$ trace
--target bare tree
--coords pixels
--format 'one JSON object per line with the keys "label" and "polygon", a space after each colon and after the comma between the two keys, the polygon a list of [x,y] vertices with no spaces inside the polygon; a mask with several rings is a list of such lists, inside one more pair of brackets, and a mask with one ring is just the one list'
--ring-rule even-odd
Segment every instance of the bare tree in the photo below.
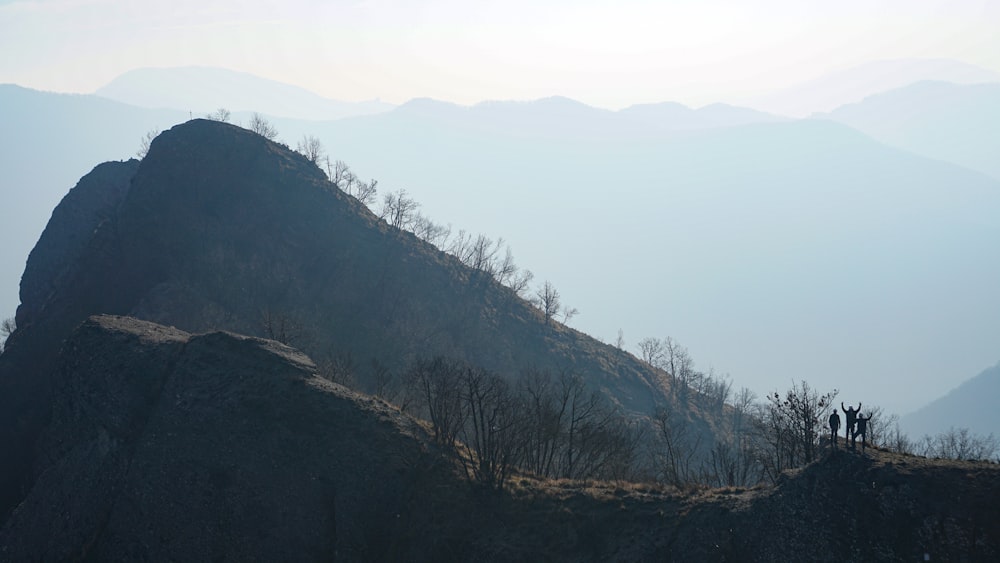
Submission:
{"label": "bare tree", "polygon": [[584,381],[577,375],[567,372],[562,372],[559,377],[559,392],[558,399],[566,414],[565,434],[561,470],[561,476],[565,478],[577,478],[581,476],[581,458],[584,458],[589,443],[588,436],[593,433],[593,429],[607,423],[607,418],[603,416],[601,396],[592,390],[589,394]]}
{"label": "bare tree", "polygon": [[323,156],[324,150],[321,141],[314,136],[304,135],[301,141],[298,142],[296,151],[318,166]]}
{"label": "bare tree", "polygon": [[303,335],[304,330],[300,323],[286,314],[275,312],[268,308],[265,308],[260,311],[259,321],[261,332],[263,337],[268,339],[277,341],[290,346],[294,346],[298,344]]}
{"label": "bare tree", "polygon": [[782,470],[807,464],[815,459],[818,451],[818,440],[827,411],[837,394],[836,390],[821,394],[812,388],[804,380],[797,384],[793,384],[783,397],[777,392],[767,396],[767,404],[762,422],[764,426],[763,439],[769,444],[768,453],[765,459],[765,470],[772,481],[776,479]]}
{"label": "bare tree", "polygon": [[414,218],[419,205],[415,200],[409,197],[403,189],[385,194],[380,217],[384,220],[391,226],[399,230],[405,230],[410,228],[413,224]]}
{"label": "bare tree", "polygon": [[710,405],[718,412],[722,412],[725,406],[729,401],[732,394],[732,380],[727,374],[717,375],[711,368],[708,373],[703,375],[698,381],[700,384],[698,391],[703,393],[710,402]]}
{"label": "bare tree", "polygon": [[344,352],[328,354],[318,362],[318,369],[321,376],[325,379],[352,389],[358,389],[357,368],[352,354],[349,352]]}
{"label": "bare tree", "polygon": [[504,252],[503,258],[499,260],[494,269],[494,277],[496,281],[505,286],[510,287],[512,282],[516,277],[518,273],[518,269],[514,261],[512,250],[507,246]]}
{"label": "bare tree", "polygon": [[483,273],[491,277],[495,275],[497,256],[503,244],[503,239],[492,240],[484,234],[480,234],[472,241],[470,251],[466,265],[475,270]]}
{"label": "bare tree", "polygon": [[366,206],[370,206],[374,201],[377,191],[377,180],[373,179],[369,182],[364,182],[351,171],[347,164],[338,159],[331,167],[329,156],[326,160],[328,174],[332,182],[343,192],[353,196]]}
{"label": "bare tree", "polygon": [[0,353],[2,353],[6,346],[6,342],[9,337],[16,329],[16,323],[14,317],[9,317],[0,322]]}
{"label": "bare tree", "polygon": [[864,409],[866,410],[865,416],[869,419],[866,424],[866,441],[870,444],[885,446],[892,441],[893,428],[898,426],[899,416],[895,414],[889,414],[880,406],[869,406]]}
{"label": "bare tree", "polygon": [[206,115],[206,118],[211,120],[228,123],[231,118],[231,113],[228,109],[224,108],[219,108],[213,112]]}
{"label": "bare tree", "polygon": [[370,377],[371,383],[372,395],[390,402],[395,402],[399,390],[396,384],[396,380],[390,368],[376,358],[372,358],[370,366],[371,373]]}
{"label": "bare tree", "polygon": [[999,460],[1000,444],[993,434],[985,435],[979,435],[972,432],[967,428],[953,428],[934,436],[924,436],[917,448],[917,453],[924,456],[958,460]]}
{"label": "bare tree", "polygon": [[378,182],[376,179],[372,179],[368,182],[358,182],[355,186],[354,192],[350,195],[354,195],[360,202],[369,207],[374,203],[377,193],[377,186]]}
{"label": "bare tree", "polygon": [[530,287],[530,282],[534,279],[534,274],[529,270],[525,269],[520,271],[511,279],[508,287],[517,295],[523,298],[524,295]]}
{"label": "bare tree", "polygon": [[160,131],[157,129],[150,129],[140,141],[140,147],[136,153],[137,157],[141,160],[147,155],[153,140],[159,135]]}
{"label": "bare tree", "polygon": [[918,444],[909,438],[901,429],[897,421],[883,436],[883,442],[878,444],[895,452],[913,455],[917,455],[917,450]]}
{"label": "bare tree", "polygon": [[576,316],[579,312],[578,308],[572,307],[563,307],[562,312],[563,324],[568,324],[572,318]]}
{"label": "bare tree", "polygon": [[537,290],[534,303],[543,313],[546,325],[548,325],[553,317],[558,314],[561,309],[560,295],[552,283],[546,280],[541,288]]}
{"label": "bare tree", "polygon": [[687,349],[669,336],[663,340],[663,368],[670,374],[672,381],[671,390],[674,395],[685,396],[696,377],[696,373],[694,369],[694,362]]}
{"label": "bare tree", "polygon": [[461,390],[463,365],[442,357],[436,357],[430,360],[420,359],[409,369],[405,376],[407,385],[418,404],[424,408],[432,426],[435,441],[443,445],[452,446],[465,424],[466,413],[463,404]]}
{"label": "bare tree", "polygon": [[682,487],[697,481],[697,474],[695,470],[694,462],[701,444],[701,435],[697,433],[691,422],[680,413],[674,410],[660,409],[657,413],[655,421],[659,431],[659,438],[661,443],[660,468],[662,475],[662,480],[671,485]]}
{"label": "bare tree", "polygon": [[523,417],[524,429],[522,433],[524,441],[524,448],[521,467],[535,474],[544,477],[555,477],[556,471],[557,455],[561,446],[561,440],[566,412],[566,402],[560,402],[550,372],[533,370],[526,373],[519,379],[520,393],[524,406]]}
{"label": "bare tree", "polygon": [[467,417],[461,433],[462,439],[461,443],[467,453],[462,457],[468,476],[489,489],[498,490],[502,488],[514,466],[516,450],[520,444],[518,433],[520,427],[518,403],[515,396],[507,382],[499,376],[476,367],[468,366],[463,369],[463,401]]}
{"label": "bare tree", "polygon": [[751,418],[754,410],[754,406],[757,400],[757,395],[750,389],[746,387],[742,387],[736,394],[732,404],[731,433],[734,435],[741,435],[749,430],[752,422]]}
{"label": "bare tree", "polygon": [[620,350],[624,350],[626,343],[624,337],[623,329],[619,328],[616,339],[614,343],[615,347]]}
{"label": "bare tree", "polygon": [[709,454],[709,458],[704,467],[701,481],[705,484],[716,487],[743,487],[755,485],[763,479],[763,467],[758,460],[758,449],[751,435],[744,434],[737,436],[727,437],[717,441]]}
{"label": "bare tree", "polygon": [[641,340],[638,344],[641,360],[653,368],[662,369],[664,365],[663,361],[664,357],[664,353],[663,346],[660,340],[652,337],[648,337]]}
{"label": "bare tree", "polygon": [[276,129],[265,117],[260,114],[255,112],[251,117],[247,128],[253,132],[264,137],[269,140],[273,140],[277,137],[278,133]]}
{"label": "bare tree", "polygon": [[451,233],[451,225],[444,226],[434,223],[433,221],[417,212],[414,218],[412,231],[416,236],[440,249],[444,247]]}
{"label": "bare tree", "polygon": [[636,469],[638,445],[643,438],[643,432],[637,424],[631,423],[615,409],[610,408],[602,402],[589,421],[580,427],[578,442],[579,446],[573,470],[577,478],[589,478],[623,480],[629,480],[638,473]]}

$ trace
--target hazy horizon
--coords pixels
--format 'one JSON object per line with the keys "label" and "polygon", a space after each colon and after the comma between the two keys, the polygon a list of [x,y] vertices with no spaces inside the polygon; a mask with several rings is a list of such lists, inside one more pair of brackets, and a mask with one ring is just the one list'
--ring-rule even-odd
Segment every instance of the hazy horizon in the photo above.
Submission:
{"label": "hazy horizon", "polygon": [[755,99],[876,61],[907,59],[950,59],[1000,74],[1000,4],[983,0],[889,0],[825,4],[784,0],[651,3],[635,0],[624,2],[518,2],[500,7],[449,0],[435,0],[414,5],[396,0],[374,0],[327,3],[299,0],[277,6],[257,1],[235,3],[215,0],[139,6],[119,0],[1,0],[0,5],[0,49],[19,55],[0,60],[0,81],[54,92],[91,93],[129,70],[148,67],[204,66],[225,68],[303,87],[324,97],[347,101],[382,100],[394,104],[425,97],[466,105],[488,100],[529,100],[562,95],[602,109],[619,109],[636,104],[675,101],[695,108],[717,102],[744,105]]}

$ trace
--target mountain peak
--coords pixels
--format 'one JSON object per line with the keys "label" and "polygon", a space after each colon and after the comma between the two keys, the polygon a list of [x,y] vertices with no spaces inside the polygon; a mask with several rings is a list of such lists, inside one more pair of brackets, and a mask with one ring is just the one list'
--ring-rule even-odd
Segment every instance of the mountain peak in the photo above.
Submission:
{"label": "mountain peak", "polygon": [[322,120],[379,113],[390,110],[393,106],[379,101],[353,103],[329,99],[300,87],[242,72],[212,67],[190,66],[163,68],[139,68],[124,73],[96,91],[95,95],[136,106],[151,108],[166,108],[203,114],[221,107],[234,111],[253,111],[277,117]]}

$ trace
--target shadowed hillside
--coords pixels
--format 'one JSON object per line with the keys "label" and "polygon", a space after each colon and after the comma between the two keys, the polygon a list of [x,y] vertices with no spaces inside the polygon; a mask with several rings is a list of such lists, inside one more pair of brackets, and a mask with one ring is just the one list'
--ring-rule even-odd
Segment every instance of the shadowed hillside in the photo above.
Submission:
{"label": "shadowed hillside", "polygon": [[[644,337],[669,335],[684,343],[701,366],[729,372],[762,395],[799,377],[834,382],[845,394],[863,393],[889,410],[907,411],[948,391],[948,383],[996,361],[1000,266],[990,241],[1000,240],[1000,183],[980,173],[892,148],[837,122],[805,120],[664,133],[646,138],[630,134],[594,135],[613,116],[626,117],[629,110],[583,118],[583,107],[555,99],[521,105],[486,105],[461,111],[428,103],[407,105],[385,114],[316,125],[311,131],[355,171],[379,179],[381,186],[404,187],[429,217],[505,238],[522,262],[560,287],[566,300],[582,309],[573,326],[610,341],[621,327],[632,349]],[[532,120],[534,105],[558,117]],[[652,114],[641,123],[656,123]]]}
{"label": "shadowed hillside", "polygon": [[454,557],[460,543],[441,545],[447,535],[430,535],[439,524],[448,532],[461,529],[460,512],[450,513],[429,497],[443,486],[449,488],[448,500],[461,503],[466,490],[457,486],[456,468],[430,446],[422,426],[382,402],[359,395],[320,378],[309,358],[279,343],[218,332],[195,336],[170,328],[121,317],[96,317],[83,325],[68,342],[52,376],[55,387],[52,423],[39,448],[39,480],[0,534],[3,560],[231,560],[236,561],[317,560],[430,560]]}
{"label": "shadowed hillside", "polygon": [[870,449],[864,452],[836,451],[803,468],[785,473],[774,487],[681,490],[619,483],[538,480],[520,476],[502,496],[481,496],[460,479],[450,454],[434,447],[422,425],[383,402],[356,394],[320,378],[314,364],[298,351],[275,342],[219,332],[197,335],[129,318],[102,316],[89,319],[68,339],[50,377],[55,389],[52,421],[39,442],[38,480],[0,532],[0,552],[4,560],[183,560],[630,561],[845,561],[906,560],[989,561],[1000,556],[1000,465],[931,460]]}
{"label": "shadowed hillside", "polygon": [[[286,339],[324,365],[346,365],[362,390],[371,387],[373,359],[397,375],[417,358],[443,354],[514,378],[526,369],[573,373],[629,415],[642,416],[673,400],[660,376],[630,355],[545,318],[511,290],[414,237],[377,219],[360,202],[336,189],[313,163],[288,149],[236,126],[196,119],[159,135],[138,167],[133,162],[104,164],[83,180],[61,203],[25,268],[16,330],[0,360],[0,449],[14,462],[4,465],[2,487],[4,512],[16,504],[31,484],[34,442],[49,420],[52,395],[51,369],[60,343],[79,323],[96,313],[129,315],[195,332],[224,329],[245,334],[272,336],[276,324],[296,330]],[[696,410],[689,417],[699,432],[711,433],[715,422]]]}

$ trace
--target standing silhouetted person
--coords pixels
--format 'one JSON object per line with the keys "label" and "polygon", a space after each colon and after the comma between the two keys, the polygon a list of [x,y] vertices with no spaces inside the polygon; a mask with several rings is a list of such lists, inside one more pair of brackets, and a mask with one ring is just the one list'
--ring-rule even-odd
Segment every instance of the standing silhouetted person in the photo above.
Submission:
{"label": "standing silhouetted person", "polygon": [[831,431],[831,443],[833,448],[837,448],[837,437],[839,428],[841,423],[838,412],[835,408],[829,418],[829,424]]}
{"label": "standing silhouetted person", "polygon": [[850,407],[845,408],[842,401],[842,408],[844,411],[846,418],[845,441],[849,438],[851,441],[851,447],[854,448],[854,436],[856,420],[856,416],[861,407],[861,402],[859,402],[857,410]]}
{"label": "standing silhouetted person", "polygon": [[866,441],[867,423],[872,418],[870,414],[866,419],[859,411],[856,416],[856,420],[857,428],[855,436],[861,436],[862,440],[862,451],[864,451],[866,445]]}

